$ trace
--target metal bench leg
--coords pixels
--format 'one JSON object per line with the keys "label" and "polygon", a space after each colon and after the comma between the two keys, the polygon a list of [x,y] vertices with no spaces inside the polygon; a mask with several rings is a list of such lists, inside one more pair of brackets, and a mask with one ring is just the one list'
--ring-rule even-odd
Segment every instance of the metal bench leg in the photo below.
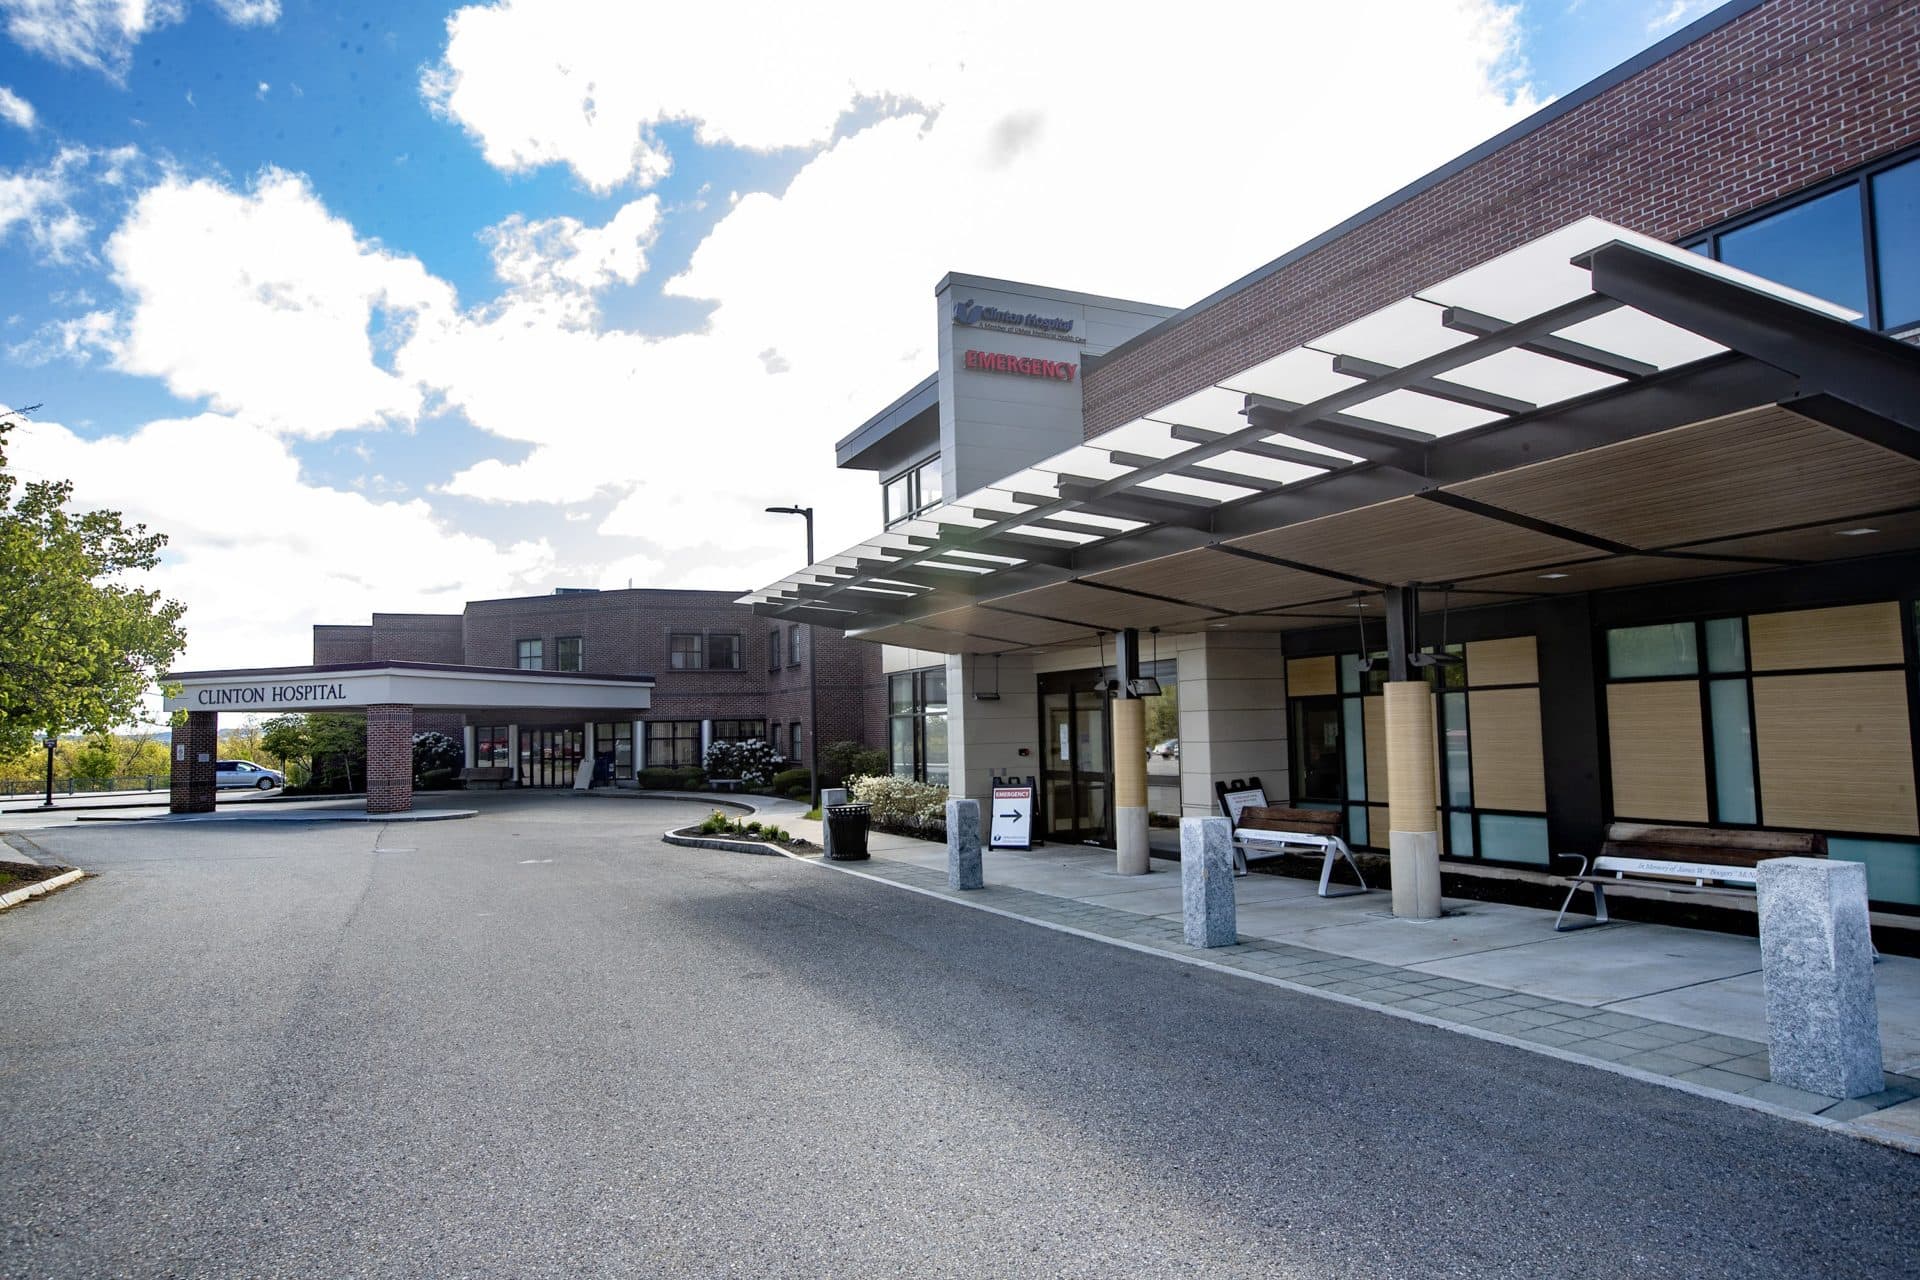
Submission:
{"label": "metal bench leg", "polygon": [[[1608,924],[1609,920],[1603,885],[1596,883],[1587,884],[1575,883],[1570,888],[1554,927],[1556,932],[1569,932]],[[1591,889],[1594,899],[1595,913],[1592,919],[1567,924],[1565,919],[1575,895],[1582,887]]]}
{"label": "metal bench leg", "polygon": [[[1322,870],[1319,881],[1318,897],[1329,898],[1360,895],[1369,892],[1364,877],[1350,851],[1342,839],[1325,846]],[[1344,858],[1354,871],[1359,886],[1330,889],[1330,874],[1338,858]]]}
{"label": "metal bench leg", "polygon": [[1245,850],[1240,844],[1236,843],[1233,847],[1233,853],[1234,877],[1239,878],[1249,875],[1248,863]]}

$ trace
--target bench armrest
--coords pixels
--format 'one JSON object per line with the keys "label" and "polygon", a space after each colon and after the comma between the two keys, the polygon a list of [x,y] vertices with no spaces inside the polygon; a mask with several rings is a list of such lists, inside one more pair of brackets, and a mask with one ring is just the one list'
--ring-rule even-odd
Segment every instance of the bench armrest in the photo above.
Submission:
{"label": "bench armrest", "polygon": [[1579,864],[1578,869],[1570,874],[1574,877],[1586,875],[1589,865],[1589,859],[1584,855],[1568,853],[1553,854],[1554,858],[1562,860],[1576,860]]}

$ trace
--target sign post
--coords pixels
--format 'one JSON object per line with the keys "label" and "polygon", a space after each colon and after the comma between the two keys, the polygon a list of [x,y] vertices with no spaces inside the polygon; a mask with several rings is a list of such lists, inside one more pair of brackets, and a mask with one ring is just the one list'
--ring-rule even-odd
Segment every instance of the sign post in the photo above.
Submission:
{"label": "sign post", "polygon": [[996,849],[1026,850],[1031,848],[1031,828],[1033,787],[1028,785],[1009,785],[992,787],[992,809],[989,847]]}

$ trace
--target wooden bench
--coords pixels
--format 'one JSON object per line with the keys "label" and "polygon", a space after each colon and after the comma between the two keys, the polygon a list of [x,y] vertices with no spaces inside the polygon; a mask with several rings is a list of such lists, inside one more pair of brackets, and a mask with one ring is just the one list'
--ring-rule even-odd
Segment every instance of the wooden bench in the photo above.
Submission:
{"label": "wooden bench", "polygon": [[514,779],[514,769],[509,766],[477,766],[464,768],[460,771],[459,778],[464,787],[471,788],[477,783],[491,782],[495,784],[496,789],[502,789]]}
{"label": "wooden bench", "polygon": [[[1584,855],[1560,854],[1561,859],[1579,861],[1579,869],[1569,877],[1569,892],[1554,925],[1557,932],[1571,931],[1609,923],[1605,892],[1608,886],[1637,885],[1688,895],[1733,898],[1750,898],[1757,890],[1757,862],[1780,857],[1826,857],[1826,838],[1820,834],[1618,823],[1610,826],[1600,853],[1590,863]],[[1595,917],[1570,923],[1565,919],[1575,896],[1584,887],[1592,892]]]}
{"label": "wooden bench", "polygon": [[[1337,811],[1300,809],[1267,805],[1264,790],[1258,778],[1215,784],[1222,810],[1232,820],[1235,876],[1247,876],[1250,859],[1290,854],[1321,854],[1322,864],[1317,895],[1326,898],[1363,894],[1369,891],[1356,860],[1340,834],[1341,816]],[[1331,887],[1330,876],[1337,861],[1344,859],[1355,874],[1358,886]]]}

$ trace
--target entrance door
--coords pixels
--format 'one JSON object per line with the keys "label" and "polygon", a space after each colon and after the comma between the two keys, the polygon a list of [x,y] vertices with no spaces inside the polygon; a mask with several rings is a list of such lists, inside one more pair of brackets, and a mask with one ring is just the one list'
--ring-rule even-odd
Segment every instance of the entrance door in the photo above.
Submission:
{"label": "entrance door", "polygon": [[1087,672],[1040,679],[1043,764],[1041,783],[1041,829],[1048,839],[1063,842],[1105,842],[1110,832],[1112,775],[1108,744],[1109,713],[1107,696],[1088,688],[1075,688],[1093,683],[1097,673]]}
{"label": "entrance door", "polygon": [[1344,749],[1341,718],[1341,700],[1336,697],[1294,698],[1293,753],[1294,767],[1292,780],[1295,803],[1303,807],[1340,807],[1346,800],[1344,781]]}
{"label": "entrance door", "polygon": [[528,787],[572,787],[580,761],[584,758],[584,728],[570,728],[522,728],[520,735],[520,785]]}

